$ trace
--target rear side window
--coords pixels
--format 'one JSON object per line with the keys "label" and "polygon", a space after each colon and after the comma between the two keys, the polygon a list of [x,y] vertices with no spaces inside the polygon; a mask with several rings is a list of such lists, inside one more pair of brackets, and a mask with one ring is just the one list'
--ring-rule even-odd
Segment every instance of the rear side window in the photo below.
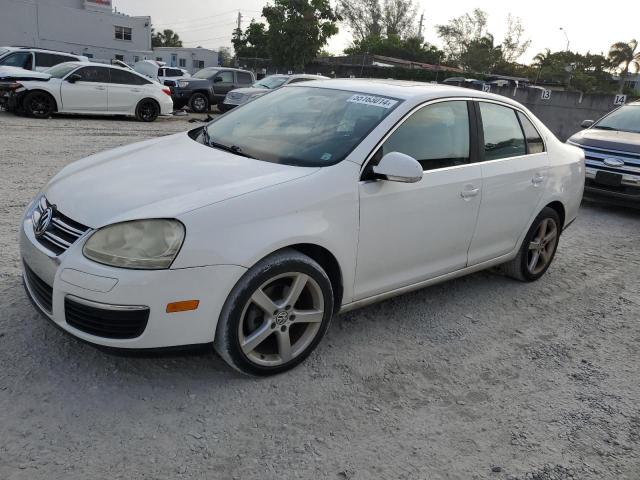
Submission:
{"label": "rear side window", "polygon": [[527,154],[526,147],[523,133],[515,111],[511,108],[500,105],[483,102],[479,103],[482,120],[484,136],[484,146],[485,160],[493,160],[518,156]]}
{"label": "rear side window", "polygon": [[251,84],[253,83],[253,79],[251,75],[249,73],[245,72],[237,72],[238,83],[243,84]]}
{"label": "rear side window", "polygon": [[150,84],[151,82],[135,74],[122,70],[114,69],[110,69],[110,83],[117,84],[137,85],[141,85]]}
{"label": "rear side window", "polygon": [[103,83],[109,83],[109,69],[105,67],[100,67],[90,66],[88,67],[84,67],[76,71],[75,74],[80,75],[80,81],[88,82]]}
{"label": "rear side window", "polygon": [[538,131],[527,117],[521,112],[516,112],[519,119],[523,129],[525,135],[527,147],[527,153],[532,154],[541,153],[545,151],[544,143]]}
{"label": "rear side window", "polygon": [[406,154],[418,160],[425,171],[464,164],[469,162],[470,142],[469,115],[466,101],[447,101],[426,106],[416,112],[397,128],[385,142],[376,155],[376,161],[386,154],[394,151]]}
{"label": "rear side window", "polygon": [[29,52],[16,52],[18,53],[11,54],[0,60],[0,65],[7,66],[17,67],[22,68],[28,70],[32,70],[32,54]]}
{"label": "rear side window", "polygon": [[76,58],[63,55],[49,53],[39,52],[35,53],[36,62],[36,66],[49,68],[58,64],[71,61],[77,61]]}

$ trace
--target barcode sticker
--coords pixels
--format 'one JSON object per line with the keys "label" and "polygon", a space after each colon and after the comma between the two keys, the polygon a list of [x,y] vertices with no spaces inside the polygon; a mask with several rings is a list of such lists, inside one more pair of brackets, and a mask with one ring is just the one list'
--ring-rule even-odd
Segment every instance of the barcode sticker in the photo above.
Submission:
{"label": "barcode sticker", "polygon": [[387,109],[391,108],[399,102],[385,97],[373,96],[367,95],[355,94],[346,101],[346,102],[363,104],[381,107]]}

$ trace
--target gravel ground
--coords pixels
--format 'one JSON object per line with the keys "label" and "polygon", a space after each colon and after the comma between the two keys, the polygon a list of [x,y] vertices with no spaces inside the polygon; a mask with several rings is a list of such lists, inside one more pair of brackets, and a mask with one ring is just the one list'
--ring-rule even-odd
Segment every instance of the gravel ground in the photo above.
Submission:
{"label": "gravel ground", "polygon": [[577,221],[563,236],[555,262],[541,282],[523,285],[488,271],[417,292],[338,317],[316,352],[298,369],[275,378],[251,379],[237,375],[208,349],[197,353],[116,357],[79,342],[49,325],[31,306],[22,289],[16,238],[20,214],[42,184],[65,164],[101,150],[190,128],[184,118],[162,119],[150,125],[120,120],[65,118],[40,121],[0,113],[0,479],[293,479],[640,479],[640,212],[585,204]]}

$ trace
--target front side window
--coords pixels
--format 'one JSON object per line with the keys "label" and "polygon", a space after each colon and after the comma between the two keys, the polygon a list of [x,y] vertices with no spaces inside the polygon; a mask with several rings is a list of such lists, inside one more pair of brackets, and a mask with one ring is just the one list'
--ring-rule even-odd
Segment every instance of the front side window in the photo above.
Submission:
{"label": "front side window", "polygon": [[611,130],[635,133],[640,133],[640,106],[636,105],[626,105],[614,111],[594,124],[592,128],[606,130]]}
{"label": "front side window", "polygon": [[234,77],[233,72],[228,71],[224,71],[219,73],[216,77],[214,81],[222,83],[234,83]]}
{"label": "front side window", "polygon": [[19,52],[12,54],[8,55],[0,60],[0,65],[7,66],[17,67],[22,68],[28,70],[32,70],[32,54],[29,52]]}
{"label": "front side window", "polygon": [[479,102],[484,134],[484,150],[485,160],[492,160],[513,157],[527,154],[523,133],[515,111],[511,108],[496,104],[484,102]]}
{"label": "front side window", "polygon": [[221,144],[232,150],[261,160],[289,165],[314,167],[332,165],[341,161],[399,104],[400,100],[348,91],[300,86],[296,88],[283,88],[258,98],[218,118],[206,127],[208,134],[199,136],[200,141]]}
{"label": "front side window", "polygon": [[109,72],[107,67],[101,67],[90,66],[81,68],[74,73],[81,77],[77,81],[100,83],[109,83]]}
{"label": "front side window", "polygon": [[132,39],[132,28],[128,27],[119,26],[115,26],[115,39],[131,41]]}
{"label": "front side window", "polygon": [[468,163],[470,156],[470,136],[468,107],[466,101],[457,100],[438,103],[425,106],[413,114],[392,133],[375,155],[374,162],[378,161],[386,154],[394,151],[406,154],[416,159],[422,166],[424,170],[429,170],[460,165]]}
{"label": "front side window", "polygon": [[[193,78],[208,79],[215,75],[216,74],[218,70],[214,69],[207,69],[209,68],[200,70],[193,75]],[[194,67],[197,68],[200,63],[205,63],[202,61],[194,60]]]}
{"label": "front side window", "polygon": [[61,63],[44,71],[44,73],[50,74],[52,78],[56,78],[60,79],[64,77],[73,70],[77,68],[77,64]]}
{"label": "front side window", "polygon": [[544,143],[538,131],[527,117],[521,112],[517,112],[518,117],[522,126],[525,136],[527,147],[527,152],[530,154],[534,154],[541,153],[545,151]]}

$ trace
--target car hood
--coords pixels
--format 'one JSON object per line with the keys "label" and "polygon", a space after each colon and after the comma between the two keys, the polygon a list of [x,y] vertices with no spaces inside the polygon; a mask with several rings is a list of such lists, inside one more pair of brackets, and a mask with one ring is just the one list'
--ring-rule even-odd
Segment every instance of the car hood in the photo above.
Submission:
{"label": "car hood", "polygon": [[636,133],[628,132],[593,129],[587,129],[579,132],[572,136],[569,141],[577,144],[581,146],[613,150],[617,150],[625,152],[640,154],[640,134]]}
{"label": "car hood", "polygon": [[32,71],[24,69],[17,67],[6,66],[2,66],[0,69],[0,80],[43,80],[45,81],[50,79],[52,77],[50,75],[42,72]]}
{"label": "car hood", "polygon": [[116,222],[140,218],[177,217],[182,213],[315,173],[319,169],[283,165],[242,157],[225,151],[207,147],[195,141],[186,132],[130,145],[94,155],[68,165],[51,180],[44,190],[45,197],[63,213],[76,221],[93,228]]}

